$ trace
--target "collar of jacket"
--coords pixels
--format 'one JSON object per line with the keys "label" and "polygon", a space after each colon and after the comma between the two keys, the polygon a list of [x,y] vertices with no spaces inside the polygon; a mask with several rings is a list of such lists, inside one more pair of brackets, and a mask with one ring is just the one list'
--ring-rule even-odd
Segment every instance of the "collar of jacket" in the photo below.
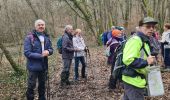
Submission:
{"label": "collar of jacket", "polygon": [[73,34],[72,36],[70,32],[69,34],[66,30],[65,33],[65,35],[66,33],[71,41],[73,37]]}
{"label": "collar of jacket", "polygon": [[[32,32],[35,37],[38,37],[38,33],[37,35],[38,32],[35,30],[32,31]],[[48,37],[50,36],[45,32],[41,33]]]}
{"label": "collar of jacket", "polygon": [[149,37],[147,36],[142,32],[137,32],[137,36],[138,36],[143,40],[141,41],[145,42],[149,44]]}
{"label": "collar of jacket", "polygon": [[124,39],[121,37],[119,37],[111,36],[118,41],[122,41]]}

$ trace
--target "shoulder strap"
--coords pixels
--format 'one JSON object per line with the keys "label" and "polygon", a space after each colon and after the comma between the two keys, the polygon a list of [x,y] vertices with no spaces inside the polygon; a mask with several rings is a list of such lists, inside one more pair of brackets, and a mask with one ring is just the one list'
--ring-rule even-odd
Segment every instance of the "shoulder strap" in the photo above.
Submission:
{"label": "shoulder strap", "polygon": [[145,43],[141,37],[139,36],[142,42],[142,46],[140,50],[142,50],[143,49],[148,58],[149,55],[144,46],[145,46]]}
{"label": "shoulder strap", "polygon": [[32,47],[34,44],[34,37],[32,32],[31,32],[29,33],[28,34],[28,35],[31,40]]}

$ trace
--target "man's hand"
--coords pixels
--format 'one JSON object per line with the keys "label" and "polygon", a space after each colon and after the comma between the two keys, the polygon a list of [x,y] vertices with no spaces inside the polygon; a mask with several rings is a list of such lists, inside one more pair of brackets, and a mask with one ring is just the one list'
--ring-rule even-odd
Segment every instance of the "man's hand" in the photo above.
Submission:
{"label": "man's hand", "polygon": [[49,55],[49,51],[48,50],[44,50],[42,53],[42,56],[45,57]]}
{"label": "man's hand", "polygon": [[147,59],[148,65],[154,64],[156,59],[155,60],[155,56],[148,56]]}
{"label": "man's hand", "polygon": [[74,49],[75,52],[79,51],[81,51],[77,48]]}
{"label": "man's hand", "polygon": [[166,41],[165,40],[164,45],[168,45],[170,43]]}

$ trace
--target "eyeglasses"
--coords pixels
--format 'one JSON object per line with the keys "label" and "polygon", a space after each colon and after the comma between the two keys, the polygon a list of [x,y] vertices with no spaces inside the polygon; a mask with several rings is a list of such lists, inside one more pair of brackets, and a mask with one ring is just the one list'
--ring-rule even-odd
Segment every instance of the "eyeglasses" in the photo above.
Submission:
{"label": "eyeglasses", "polygon": [[142,25],[148,29],[152,28],[155,29],[157,27],[154,25]]}

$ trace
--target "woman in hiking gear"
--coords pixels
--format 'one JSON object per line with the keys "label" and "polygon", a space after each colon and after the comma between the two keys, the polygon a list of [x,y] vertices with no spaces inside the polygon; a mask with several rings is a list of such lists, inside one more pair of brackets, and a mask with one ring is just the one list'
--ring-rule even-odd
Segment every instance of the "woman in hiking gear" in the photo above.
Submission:
{"label": "woman in hiking gear", "polygon": [[78,71],[79,61],[81,62],[82,66],[81,72],[81,76],[82,78],[86,78],[85,71],[86,65],[85,60],[85,56],[84,58],[85,54],[85,50],[84,52],[86,46],[85,45],[84,40],[81,34],[81,30],[80,29],[76,29],[75,34],[75,36],[73,38],[73,44],[74,48],[78,49],[79,51],[74,52],[75,66],[74,70],[75,72],[75,77],[74,75],[75,80],[79,80],[79,75]]}
{"label": "woman in hiking gear", "polygon": [[116,30],[112,30],[112,38],[109,39],[106,44],[108,48],[109,45],[110,47],[110,56],[108,58],[107,64],[112,65],[112,64],[114,60],[113,61],[114,53],[114,52],[119,43],[122,41],[122,37],[120,36],[122,36],[122,32],[120,30],[114,29]]}
{"label": "woman in hiking gear", "polygon": [[164,26],[164,31],[162,35],[161,46],[162,51],[162,55],[164,59],[165,68],[168,70],[170,69],[170,47],[169,49],[170,41],[170,23],[166,23]]}
{"label": "woman in hiking gear", "polygon": [[112,31],[112,37],[107,43],[108,46],[110,46],[110,52],[111,54],[108,58],[108,63],[111,64],[111,73],[108,86],[109,86],[110,91],[111,90],[116,88],[116,80],[113,76],[112,74],[114,67],[116,57],[115,53],[116,55],[115,51],[116,49],[120,44],[122,40],[122,32],[119,30],[116,29]]}

